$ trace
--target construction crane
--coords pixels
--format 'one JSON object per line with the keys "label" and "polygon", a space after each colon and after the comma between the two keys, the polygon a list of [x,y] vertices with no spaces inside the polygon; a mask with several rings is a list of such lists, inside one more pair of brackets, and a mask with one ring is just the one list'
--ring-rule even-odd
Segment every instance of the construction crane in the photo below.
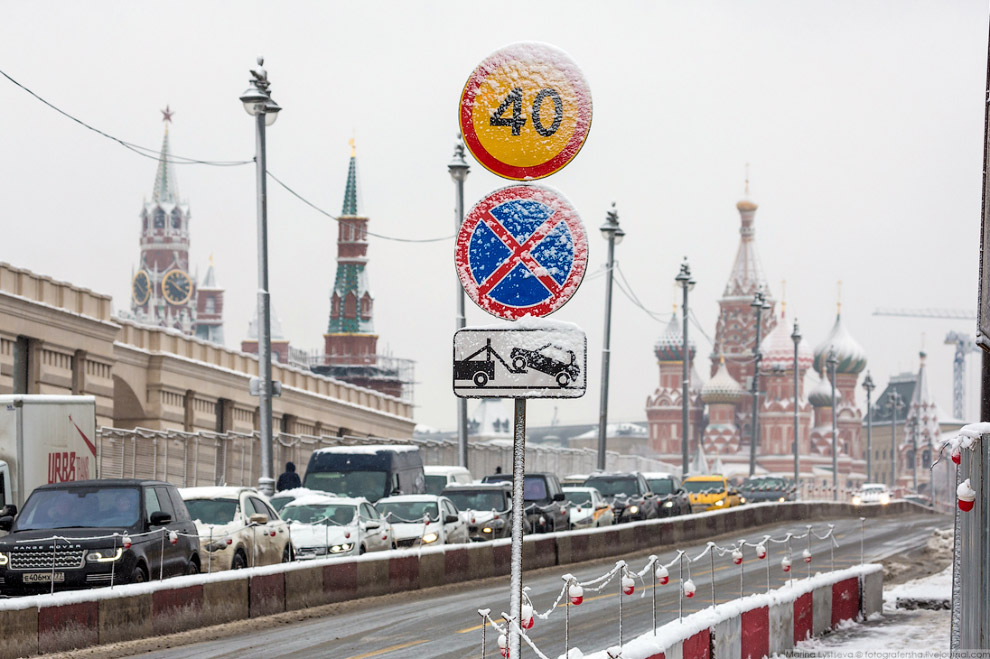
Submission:
{"label": "construction crane", "polygon": [[[979,350],[971,337],[962,333],[951,331],[945,336],[944,344],[955,346],[953,365],[953,414],[958,419],[965,419],[965,355]],[[955,309],[901,309],[877,308],[872,315],[969,320],[976,320],[976,314],[970,311]]]}

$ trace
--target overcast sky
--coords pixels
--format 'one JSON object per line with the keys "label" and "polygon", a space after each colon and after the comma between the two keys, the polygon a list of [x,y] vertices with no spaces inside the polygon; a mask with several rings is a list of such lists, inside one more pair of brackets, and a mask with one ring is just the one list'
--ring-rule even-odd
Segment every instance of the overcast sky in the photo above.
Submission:
{"label": "overcast sky", "polygon": [[[687,254],[697,283],[691,300],[705,333],[714,336],[718,305],[739,242],[737,202],[743,195],[746,163],[750,163],[750,197],[757,202],[756,241],[774,298],[787,280],[788,317],[796,316],[812,348],[825,338],[836,316],[836,281],[842,280],[842,320],[866,350],[873,379],[883,388],[891,374],[917,369],[921,344],[928,350],[933,394],[947,414],[952,410],[952,348],[942,344],[947,330],[975,333],[975,322],[877,317],[875,307],[976,309],[988,7],[975,0],[812,2],[567,2],[168,2],[4,3],[6,31],[0,42],[0,69],[58,107],[118,138],[158,149],[164,132],[159,109],[173,108],[172,153],[206,160],[249,160],[254,153],[254,125],[238,102],[257,54],[264,54],[275,100],[284,108],[269,134],[269,170],[315,204],[337,215],[343,199],[351,136],[356,138],[362,200],[371,231],[396,238],[445,240],[419,244],[370,238],[369,271],[380,350],[416,361],[416,421],[445,430],[457,425],[450,364],[457,284],[453,266],[454,188],[446,169],[453,150],[460,90],[477,63],[500,46],[519,41],[544,41],[567,51],[583,70],[593,93],[594,117],[587,144],[570,165],[544,182],[566,194],[581,215],[590,236],[588,275],[574,298],[551,318],[578,323],[588,334],[589,388],[582,400],[530,402],[529,422],[586,423],[597,422],[604,313],[606,243],[597,231],[614,200],[627,238],[616,250],[620,276],[645,308],[666,318],[674,300],[673,279]],[[129,308],[129,281],[139,259],[139,213],[152,188],[156,164],[72,122],[0,77],[0,192],[4,241],[0,260],[113,296],[116,310]],[[254,311],[257,283],[254,167],[177,165],[180,194],[191,206],[192,258],[202,278],[212,252],[224,295],[227,347],[238,347]],[[269,183],[271,301],[293,346],[322,349],[336,256],[336,224]],[[616,288],[613,307],[610,421],[643,421],[645,400],[659,382],[653,346],[665,326]],[[466,207],[506,182],[473,163],[466,185]],[[978,356],[969,357],[968,417],[976,419]],[[484,325],[494,320],[469,302],[468,325]],[[706,377],[710,343],[697,336]]]}

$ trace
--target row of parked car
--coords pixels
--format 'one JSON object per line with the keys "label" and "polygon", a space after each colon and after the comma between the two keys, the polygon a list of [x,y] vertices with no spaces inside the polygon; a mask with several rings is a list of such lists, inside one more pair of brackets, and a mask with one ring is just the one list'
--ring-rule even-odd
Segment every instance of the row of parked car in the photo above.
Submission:
{"label": "row of parked car", "polygon": [[[355,446],[324,449],[313,453],[300,488],[266,497],[252,487],[210,487],[178,488],[161,480],[109,479],[52,484],[36,488],[19,513],[12,505],[0,511],[0,547],[0,595],[16,594],[132,582],[322,557],[347,556],[392,549],[487,540],[511,535],[512,475],[496,473],[475,482],[465,468],[437,467],[424,471],[418,450],[403,446]],[[525,533],[543,533],[678,515],[700,509],[737,505],[742,499],[721,477],[692,477],[683,482],[671,474],[599,473],[566,479],[564,486],[554,473],[527,473],[524,481]]]}

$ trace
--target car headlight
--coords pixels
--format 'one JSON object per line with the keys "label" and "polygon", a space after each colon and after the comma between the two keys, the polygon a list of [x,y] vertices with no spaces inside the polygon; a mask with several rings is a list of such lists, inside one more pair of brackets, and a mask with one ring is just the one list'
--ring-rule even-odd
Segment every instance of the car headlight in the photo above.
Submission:
{"label": "car headlight", "polygon": [[740,502],[740,504],[744,504],[748,501],[747,500],[746,498],[741,496],[739,500]]}
{"label": "car headlight", "polygon": [[351,551],[355,547],[354,543],[343,543],[330,546],[328,551],[332,554],[343,553]]}
{"label": "car headlight", "polygon": [[435,542],[438,540],[438,534],[435,532],[430,532],[422,537],[422,543],[427,544]]}
{"label": "car headlight", "polygon": [[9,562],[9,558],[7,554],[5,553],[0,553],[0,567],[7,566]]}
{"label": "car headlight", "polygon": [[639,506],[635,505],[633,505],[628,508],[630,514],[637,514],[639,511]]}
{"label": "car headlight", "polygon": [[489,526],[487,526],[482,529],[482,533],[489,534],[493,532],[493,529]]}
{"label": "car headlight", "polygon": [[858,496],[854,496],[852,499],[852,504],[855,505],[860,505],[861,503],[861,498]]}
{"label": "car headlight", "polygon": [[885,494],[881,494],[879,500],[880,504],[883,505],[887,505],[889,502],[889,495]]}
{"label": "car headlight", "polygon": [[665,508],[672,508],[673,506],[673,501],[668,501],[663,504],[664,509]]}
{"label": "car headlight", "polygon": [[92,562],[115,562],[121,558],[123,551],[122,546],[115,549],[107,549],[88,553],[86,557],[87,561]]}
{"label": "car headlight", "polygon": [[786,500],[786,498],[782,496],[777,500],[780,502],[785,502]]}
{"label": "car headlight", "polygon": [[721,500],[716,501],[714,505],[717,506],[723,506],[725,502],[725,500],[723,499],[719,499]]}

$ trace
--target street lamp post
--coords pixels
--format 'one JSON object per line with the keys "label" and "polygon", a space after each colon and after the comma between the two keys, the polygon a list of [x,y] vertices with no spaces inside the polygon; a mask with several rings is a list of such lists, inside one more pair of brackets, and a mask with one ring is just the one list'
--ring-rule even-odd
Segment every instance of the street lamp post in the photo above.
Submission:
{"label": "street lamp post", "polygon": [[917,457],[918,445],[917,437],[918,433],[918,422],[917,409],[915,405],[915,415],[911,424],[912,430],[912,474],[913,492],[918,493],[917,470],[917,465],[918,461]]}
{"label": "street lamp post", "polygon": [[761,289],[754,294],[754,298],[750,306],[754,308],[756,313],[756,335],[753,349],[754,369],[752,383],[752,394],[753,398],[752,409],[749,476],[753,477],[755,473],[757,444],[759,435],[758,405],[759,397],[759,375],[761,358],[760,349],[762,326],[762,310],[770,308]]}
{"label": "street lamp post", "polygon": [[891,487],[896,489],[897,481],[897,472],[898,450],[896,438],[896,432],[897,410],[904,408],[903,400],[896,390],[891,389],[887,396],[884,406],[892,414],[891,445],[892,466],[891,471]]}
{"label": "street lamp post", "polygon": [[837,452],[838,448],[837,436],[836,409],[837,404],[836,397],[836,370],[838,362],[835,351],[834,346],[831,345],[826,362],[831,382],[831,406],[832,428],[832,455],[833,485],[833,500],[837,502],[838,496]]}
{"label": "street lamp post", "polygon": [[620,243],[625,234],[619,225],[617,210],[613,201],[612,209],[608,211],[605,223],[600,228],[602,235],[608,242],[606,297],[605,298],[605,315],[604,336],[602,360],[602,376],[598,444],[597,467],[600,471],[606,468],[606,433],[609,375],[611,303],[613,281],[614,247]]}
{"label": "street lamp post", "polygon": [[686,256],[675,279],[681,286],[683,290],[683,300],[682,311],[683,317],[682,348],[683,352],[682,361],[683,368],[682,379],[682,478],[687,478],[689,471],[688,463],[689,445],[689,390],[690,356],[688,338],[688,293],[697,284],[691,276],[690,268]]}
{"label": "street lamp post", "polygon": [[794,483],[795,488],[799,489],[800,477],[799,434],[799,405],[800,401],[799,392],[799,345],[802,337],[799,331],[797,319],[795,318],[791,336],[794,346],[794,360],[793,365],[794,369],[793,394],[794,402],[793,425]]}
{"label": "street lamp post", "polygon": [[[470,171],[464,152],[465,147],[458,133],[453,159],[448,165],[448,170],[456,188],[455,211],[455,233],[459,230],[464,218],[464,183]],[[463,467],[468,468],[467,399],[458,397],[457,406],[458,438],[458,452],[459,464]],[[462,286],[458,285],[456,329],[460,330],[465,327],[465,292]]]}
{"label": "street lamp post", "polygon": [[867,394],[867,475],[866,479],[868,483],[873,481],[872,474],[872,413],[871,398],[875,385],[868,370],[862,385]]}
{"label": "street lamp post", "polygon": [[258,234],[258,319],[259,393],[259,423],[261,471],[258,484],[258,490],[267,495],[274,494],[272,404],[271,324],[267,253],[266,147],[265,136],[266,127],[274,123],[281,108],[271,98],[267,73],[263,67],[264,57],[257,57],[258,68],[250,71],[252,77],[249,87],[240,97],[246,112],[256,118],[256,179]]}

